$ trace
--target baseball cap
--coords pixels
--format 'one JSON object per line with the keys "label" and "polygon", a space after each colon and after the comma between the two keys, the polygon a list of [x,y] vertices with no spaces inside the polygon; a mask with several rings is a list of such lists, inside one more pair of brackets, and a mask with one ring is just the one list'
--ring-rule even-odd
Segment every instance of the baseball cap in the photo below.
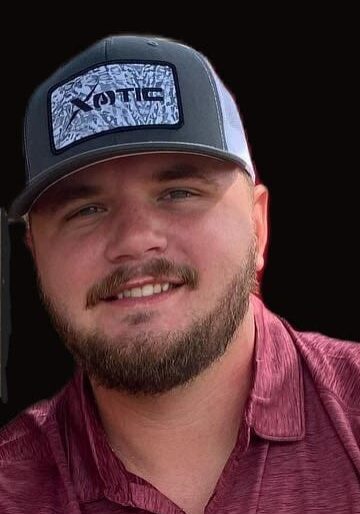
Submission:
{"label": "baseball cap", "polygon": [[28,212],[36,200],[50,187],[67,176],[89,165],[115,157],[160,152],[182,152],[201,155],[234,162],[243,169],[255,180],[255,173],[240,115],[234,99],[204,55],[183,43],[161,37],[133,35],[114,35],[98,41],[64,64],[36,89],[29,100],[25,117],[23,146],[26,169],[26,186],[13,202],[8,215],[15,219],[20,218]]}

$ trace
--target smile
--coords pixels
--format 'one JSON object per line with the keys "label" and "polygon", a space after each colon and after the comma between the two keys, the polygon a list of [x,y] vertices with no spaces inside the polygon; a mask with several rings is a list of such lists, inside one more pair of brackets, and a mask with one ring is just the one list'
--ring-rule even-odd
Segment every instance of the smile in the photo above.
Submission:
{"label": "smile", "polygon": [[108,298],[107,301],[112,301],[117,299],[130,298],[136,298],[147,297],[160,294],[174,288],[179,287],[179,286],[166,282],[168,283],[151,284],[147,284],[141,287],[136,287],[128,289],[121,291],[118,295],[114,296]]}
{"label": "smile", "polygon": [[141,287],[136,287],[124,290],[118,294],[105,299],[106,303],[111,305],[134,306],[138,304],[143,305],[156,303],[172,296],[176,290],[180,289],[183,284],[163,283],[159,284],[147,284]]}

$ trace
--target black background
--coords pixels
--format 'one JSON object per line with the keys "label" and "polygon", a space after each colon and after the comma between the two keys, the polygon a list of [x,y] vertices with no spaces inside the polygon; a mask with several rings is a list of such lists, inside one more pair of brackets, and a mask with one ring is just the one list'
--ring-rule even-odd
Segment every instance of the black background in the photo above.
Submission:
{"label": "black background", "polygon": [[[2,148],[0,204],[5,207],[22,186],[24,178],[21,144],[22,122],[27,100],[33,89],[62,63],[99,38],[114,33],[134,33],[157,34],[174,38],[193,46],[206,55],[236,98],[241,111],[259,176],[270,190],[270,241],[262,291],[266,305],[292,323],[295,328],[308,331],[318,331],[334,337],[359,341],[359,232],[358,147],[358,110],[355,80],[358,59],[351,13],[328,12],[260,12],[253,18],[244,13],[223,11],[223,20],[215,9],[199,16],[179,5],[163,20],[160,12],[145,14],[141,23],[128,23],[133,17],[130,4],[124,4],[115,14],[105,5],[75,19],[73,12],[60,12],[54,4],[54,13],[29,13],[29,21],[21,25],[18,18],[11,19],[13,36],[2,42]],[[8,403],[0,406],[0,424],[7,422],[25,407],[58,391],[72,373],[72,361],[55,334],[39,301],[30,257],[22,242],[23,229],[11,227],[11,284],[12,332],[8,365]]]}

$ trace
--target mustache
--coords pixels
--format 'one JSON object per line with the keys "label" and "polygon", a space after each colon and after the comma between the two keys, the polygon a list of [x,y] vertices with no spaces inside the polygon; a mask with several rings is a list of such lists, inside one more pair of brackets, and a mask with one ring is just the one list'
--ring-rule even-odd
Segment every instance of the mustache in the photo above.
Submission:
{"label": "mustache", "polygon": [[119,267],[100,282],[93,285],[88,292],[86,298],[86,308],[89,309],[95,306],[105,298],[115,295],[119,288],[129,281],[144,276],[151,275],[156,280],[157,278],[173,280],[179,280],[191,289],[197,288],[199,281],[199,275],[197,271],[187,264],[178,265],[173,261],[162,258],[148,261],[140,266],[133,267],[125,266]]}

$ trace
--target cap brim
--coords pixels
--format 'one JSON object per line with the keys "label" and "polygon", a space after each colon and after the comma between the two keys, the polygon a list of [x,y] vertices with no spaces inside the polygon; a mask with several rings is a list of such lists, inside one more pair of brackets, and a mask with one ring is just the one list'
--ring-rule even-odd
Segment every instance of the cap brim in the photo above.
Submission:
{"label": "cap brim", "polygon": [[95,164],[112,158],[155,153],[185,153],[211,157],[232,162],[246,171],[255,181],[254,170],[249,168],[249,165],[237,155],[219,149],[204,145],[187,143],[161,142],[152,142],[133,143],[125,145],[111,147],[100,148],[79,154],[61,162],[60,164],[47,169],[35,178],[14,200],[9,210],[9,216],[13,221],[20,220],[29,211],[36,200],[49,188],[59,181],[78,171],[92,164]]}

